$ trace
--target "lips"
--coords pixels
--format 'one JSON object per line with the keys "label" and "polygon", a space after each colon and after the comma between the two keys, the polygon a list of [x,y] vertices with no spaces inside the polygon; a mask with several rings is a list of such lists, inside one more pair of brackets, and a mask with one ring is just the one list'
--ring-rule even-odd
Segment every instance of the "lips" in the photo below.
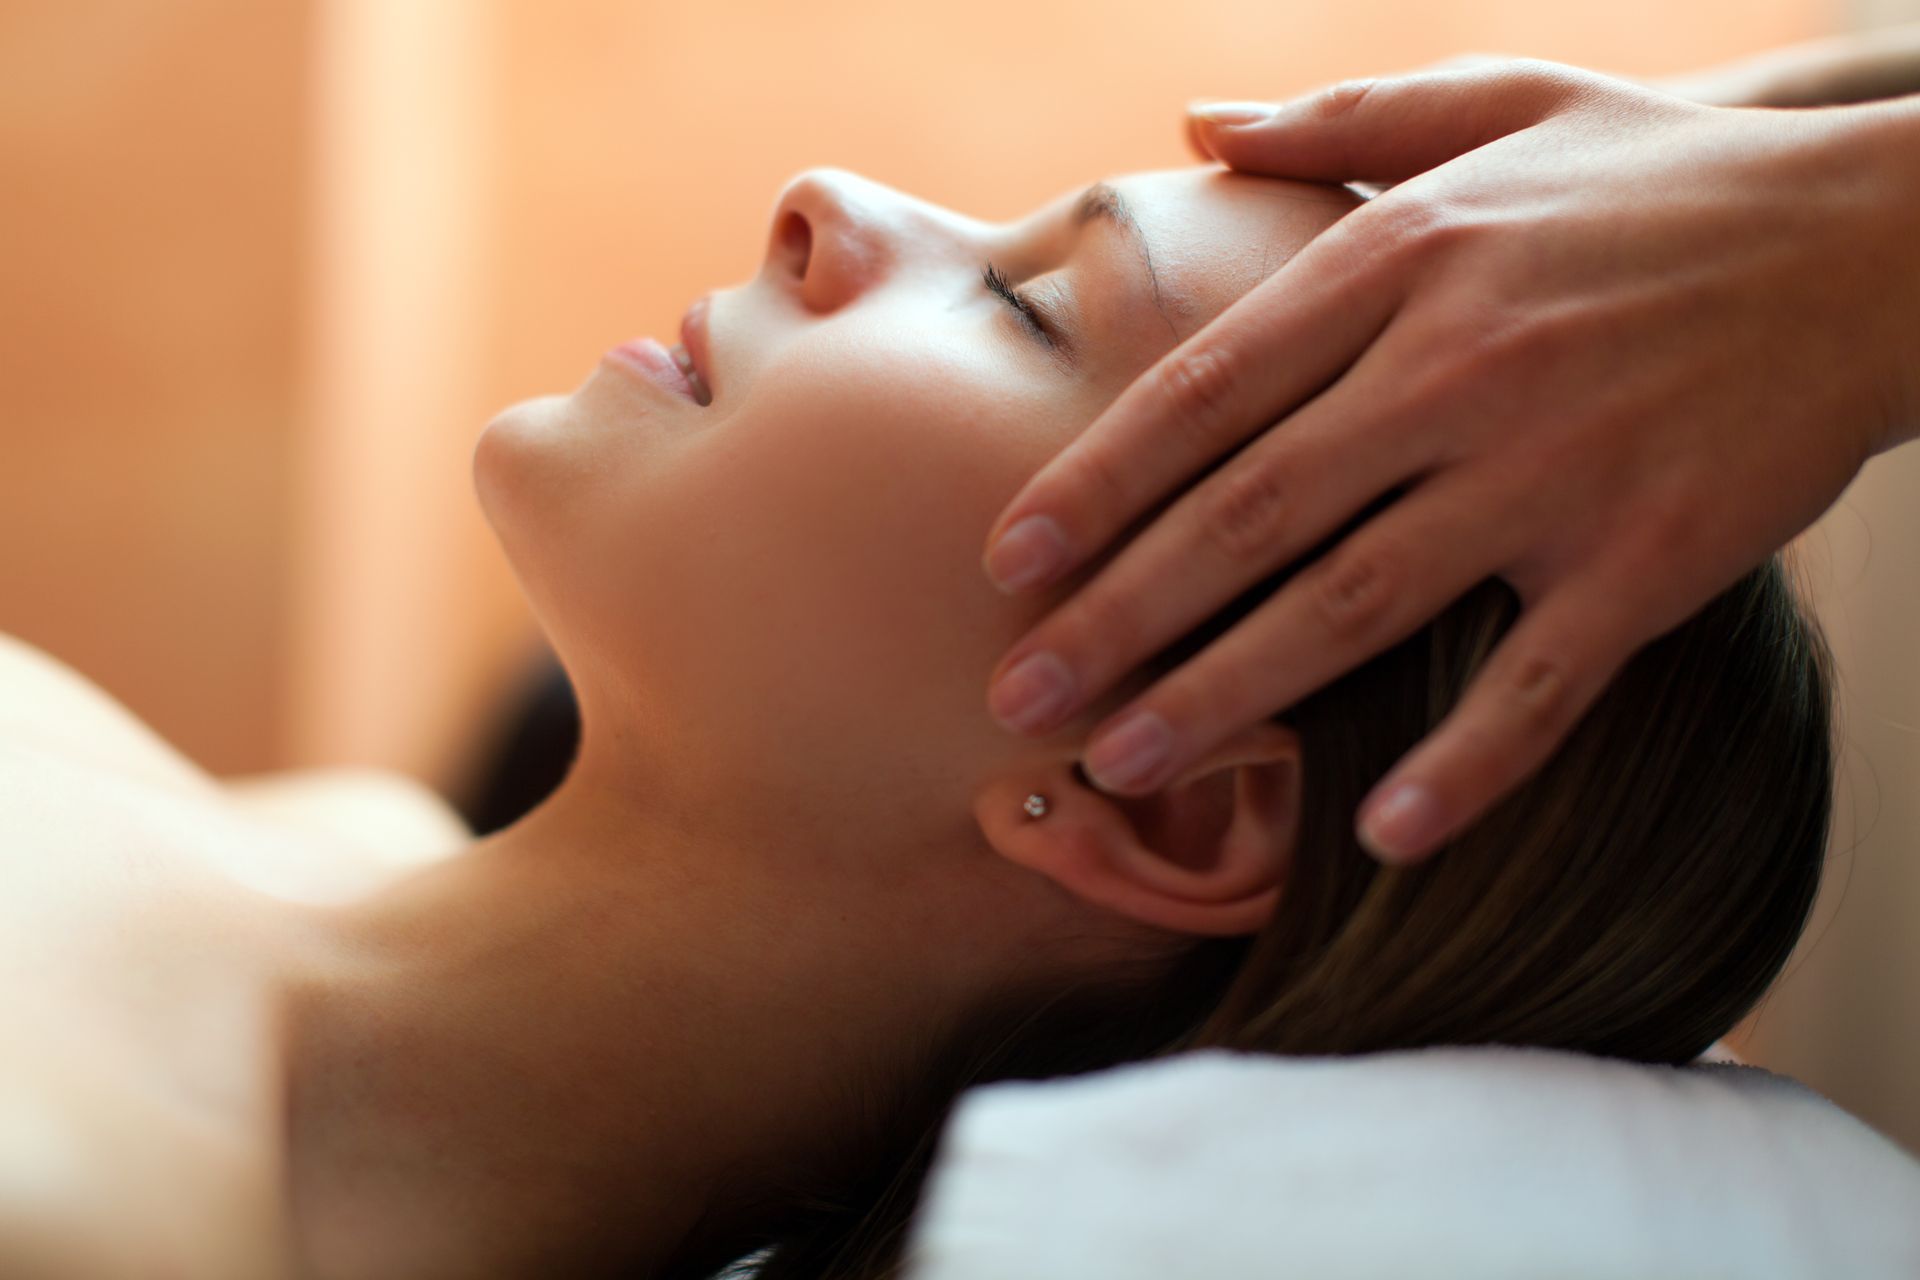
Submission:
{"label": "lips", "polygon": [[689,309],[681,324],[682,341],[670,347],[653,337],[636,338],[620,344],[605,354],[603,360],[642,376],[645,380],[699,406],[712,404],[711,367],[706,323],[707,299],[703,297]]}
{"label": "lips", "polygon": [[681,341],[670,348],[670,353],[694,390],[697,402],[703,406],[710,404],[713,398],[711,353],[707,325],[709,298],[703,297],[694,302],[682,319],[680,330]]}

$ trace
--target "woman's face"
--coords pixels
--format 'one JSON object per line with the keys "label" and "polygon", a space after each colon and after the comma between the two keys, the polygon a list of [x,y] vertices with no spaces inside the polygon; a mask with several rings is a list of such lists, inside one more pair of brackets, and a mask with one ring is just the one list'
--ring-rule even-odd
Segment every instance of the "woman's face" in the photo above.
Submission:
{"label": "woman's face", "polygon": [[[516,403],[489,423],[473,455],[477,492],[538,618],[576,685],[583,711],[582,769],[633,770],[747,824],[759,816],[794,837],[801,822],[893,832],[960,820],[979,776],[1036,747],[1001,730],[986,711],[986,677],[1005,649],[1092,570],[1035,599],[1002,597],[979,568],[988,525],[1024,482],[1143,371],[1357,203],[1345,190],[1193,169],[1132,175],[1069,193],[1015,223],[984,223],[839,170],[809,171],[780,193],[758,276],[709,298],[689,344],[712,399],[704,405],[611,352],[573,393]],[[1132,688],[1109,697],[1056,735],[1075,742]],[[984,279],[990,265],[1026,305],[1018,309]]]}

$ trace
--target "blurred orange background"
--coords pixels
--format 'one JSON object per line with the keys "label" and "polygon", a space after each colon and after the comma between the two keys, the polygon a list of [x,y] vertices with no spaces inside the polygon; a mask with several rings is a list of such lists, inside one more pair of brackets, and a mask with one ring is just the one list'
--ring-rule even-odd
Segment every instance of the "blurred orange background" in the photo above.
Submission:
{"label": "blurred orange background", "polygon": [[[936,8],[866,0],[653,4],[590,0],[7,0],[0,4],[0,236],[0,385],[8,399],[0,480],[0,627],[73,664],[215,774],[354,763],[398,769],[448,793],[465,786],[503,694],[539,650],[538,637],[470,493],[469,450],[491,413],[521,397],[573,388],[607,346],[638,333],[671,334],[691,298],[755,270],[775,192],[798,169],[838,164],[980,216],[1009,216],[1098,175],[1185,162],[1179,109],[1190,98],[1268,96],[1471,52],[1530,54],[1638,76],[1676,72],[1883,18],[1920,15],[1904,0],[1841,8],[1818,0],[1283,2],[1272,0],[988,0]],[[1920,621],[1920,464],[1898,452],[1877,460],[1804,542],[1843,671],[1848,744],[1829,889],[1789,977],[1735,1041],[1754,1060],[1796,1076],[1920,1151],[1920,671],[1911,642]]]}

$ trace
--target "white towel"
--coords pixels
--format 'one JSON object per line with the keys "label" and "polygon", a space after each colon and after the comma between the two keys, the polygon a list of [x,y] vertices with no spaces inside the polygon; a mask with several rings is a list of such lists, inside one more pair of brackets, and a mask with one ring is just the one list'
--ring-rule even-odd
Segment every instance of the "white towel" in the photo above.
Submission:
{"label": "white towel", "polygon": [[1537,1048],[1433,1048],[1347,1058],[1288,1058],[1207,1050],[1051,1082],[1002,1082],[968,1091],[945,1129],[909,1250],[908,1280],[1375,1280],[1514,1280],[1664,1277],[1920,1279],[1920,1161],[1808,1088],[1758,1068],[1724,1065],[1663,1068]]}

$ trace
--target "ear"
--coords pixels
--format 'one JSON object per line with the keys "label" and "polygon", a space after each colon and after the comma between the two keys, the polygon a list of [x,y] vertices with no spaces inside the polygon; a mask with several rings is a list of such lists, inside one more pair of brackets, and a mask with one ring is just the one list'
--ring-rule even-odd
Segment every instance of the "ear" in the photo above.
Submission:
{"label": "ear", "polygon": [[[984,783],[974,797],[975,820],[991,845],[1005,858],[1043,874],[1083,900],[1149,925],[1188,934],[1234,936],[1258,931],[1271,918],[1290,866],[1297,836],[1301,778],[1299,736],[1286,726],[1264,721],[1235,735],[1156,792],[1136,797],[1113,796],[1090,785],[1074,759],[1019,763]],[[1044,795],[1049,810],[1036,820],[1022,809],[1027,796]]]}

